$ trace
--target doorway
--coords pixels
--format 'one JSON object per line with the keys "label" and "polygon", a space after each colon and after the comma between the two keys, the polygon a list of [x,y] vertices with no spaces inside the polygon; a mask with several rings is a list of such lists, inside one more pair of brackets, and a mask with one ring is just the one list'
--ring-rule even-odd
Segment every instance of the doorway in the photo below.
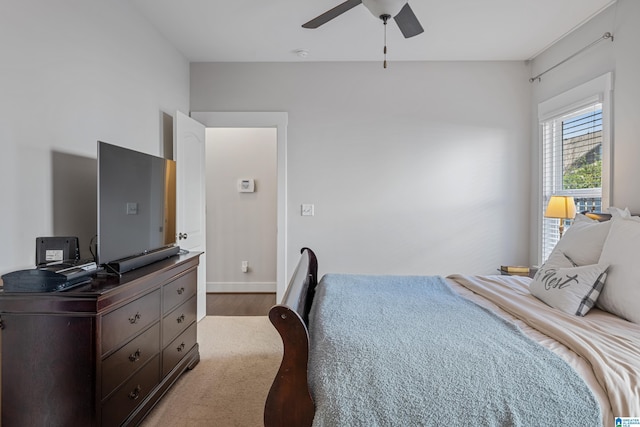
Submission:
{"label": "doorway", "polygon": [[277,128],[264,128],[207,128],[205,149],[206,155],[206,219],[207,241],[207,293],[276,293],[277,209]]}
{"label": "doorway", "polygon": [[286,254],[286,238],[287,226],[286,207],[287,203],[286,190],[286,134],[288,119],[288,114],[284,112],[192,112],[191,117],[203,124],[208,128],[276,128],[276,168],[277,172],[276,209],[277,226],[276,237],[276,302],[281,302],[286,286],[287,265]]}

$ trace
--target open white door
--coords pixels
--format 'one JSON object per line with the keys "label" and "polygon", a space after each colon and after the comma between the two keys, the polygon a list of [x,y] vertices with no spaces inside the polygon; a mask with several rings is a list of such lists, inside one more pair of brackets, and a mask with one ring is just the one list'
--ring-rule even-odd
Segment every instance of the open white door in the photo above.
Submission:
{"label": "open white door", "polygon": [[206,204],[205,181],[205,126],[197,121],[178,111],[176,114],[174,146],[177,173],[177,221],[178,243],[181,248],[186,250],[203,252],[198,269],[197,306],[197,320],[202,319],[206,314],[206,233],[205,210]]}

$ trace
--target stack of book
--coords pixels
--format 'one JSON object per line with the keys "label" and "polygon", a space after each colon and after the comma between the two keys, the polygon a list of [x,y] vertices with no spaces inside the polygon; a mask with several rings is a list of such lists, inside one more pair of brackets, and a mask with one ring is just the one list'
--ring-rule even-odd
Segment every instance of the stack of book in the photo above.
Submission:
{"label": "stack of book", "polygon": [[503,274],[512,275],[516,275],[529,276],[530,272],[530,268],[526,266],[501,266],[499,271]]}

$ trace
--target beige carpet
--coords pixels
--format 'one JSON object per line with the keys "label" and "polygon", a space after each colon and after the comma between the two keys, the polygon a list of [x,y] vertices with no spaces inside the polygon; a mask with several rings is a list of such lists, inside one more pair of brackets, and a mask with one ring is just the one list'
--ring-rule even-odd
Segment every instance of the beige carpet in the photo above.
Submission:
{"label": "beige carpet", "polygon": [[208,316],[198,323],[198,341],[200,348],[200,363],[191,371],[187,371],[174,385],[143,422],[141,427],[169,426],[192,427],[254,427],[263,426],[263,415],[264,403],[269,389],[280,364],[282,355],[282,343],[279,335],[266,316]]}

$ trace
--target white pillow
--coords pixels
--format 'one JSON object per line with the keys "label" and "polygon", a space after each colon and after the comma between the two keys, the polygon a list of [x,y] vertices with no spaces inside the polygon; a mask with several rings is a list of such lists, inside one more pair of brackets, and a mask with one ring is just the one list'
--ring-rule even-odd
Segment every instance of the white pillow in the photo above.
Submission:
{"label": "white pillow", "polygon": [[543,268],[538,271],[529,287],[532,294],[545,303],[566,313],[583,317],[594,305],[603,288],[607,275],[607,265],[597,264],[585,266],[568,268]]}
{"label": "white pillow", "polygon": [[558,252],[569,258],[575,265],[582,266],[596,264],[599,262],[601,252],[609,231],[611,221],[599,222],[589,218],[581,214],[577,214],[574,222],[567,230],[557,244],[550,255],[549,259],[558,259]]}
{"label": "white pillow", "polygon": [[607,283],[598,302],[598,306],[604,310],[636,323],[640,323],[640,218],[635,217],[619,218],[611,220],[611,228],[600,257],[600,262],[610,264]]}
{"label": "white pillow", "polygon": [[631,214],[628,208],[622,209],[614,207],[609,207],[608,209],[608,213],[611,214],[612,218],[630,218]]}
{"label": "white pillow", "polygon": [[543,268],[566,268],[577,267],[578,265],[569,257],[560,250],[554,250],[550,255],[545,263],[544,262]]}

